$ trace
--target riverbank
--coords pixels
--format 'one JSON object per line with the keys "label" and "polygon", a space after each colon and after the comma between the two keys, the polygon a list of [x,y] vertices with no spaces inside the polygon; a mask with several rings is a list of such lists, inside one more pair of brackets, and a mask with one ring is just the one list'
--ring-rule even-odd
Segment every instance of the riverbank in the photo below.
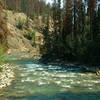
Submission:
{"label": "riverbank", "polygon": [[14,72],[13,65],[12,65],[8,63],[6,64],[4,64],[0,65],[1,70],[2,69],[0,73],[0,89],[2,89],[10,85],[12,84],[10,83],[14,80],[15,76]]}
{"label": "riverbank", "polygon": [[100,75],[100,65],[93,65],[88,63],[88,64],[80,62],[76,62],[72,61],[74,62],[70,62],[66,60],[65,60],[62,58],[51,57],[47,56],[44,56],[40,59],[39,60],[40,62],[47,65],[60,66],[62,66],[64,68],[77,68],[82,69],[80,70],[84,73],[89,72],[90,73],[94,73],[98,75],[99,77]]}

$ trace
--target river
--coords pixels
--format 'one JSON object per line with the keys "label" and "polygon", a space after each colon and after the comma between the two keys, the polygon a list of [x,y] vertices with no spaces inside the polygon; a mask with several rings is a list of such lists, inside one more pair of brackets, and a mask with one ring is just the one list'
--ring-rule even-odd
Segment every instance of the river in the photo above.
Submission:
{"label": "river", "polygon": [[41,63],[29,60],[30,61],[25,61],[17,62],[16,65],[15,69],[16,77],[15,81],[12,84],[12,85],[1,91],[0,92],[0,100],[100,100],[100,77],[95,74],[91,73],[85,73],[80,70],[82,70],[81,67],[74,67],[76,68],[70,66],[68,67],[47,65],[41,64]]}

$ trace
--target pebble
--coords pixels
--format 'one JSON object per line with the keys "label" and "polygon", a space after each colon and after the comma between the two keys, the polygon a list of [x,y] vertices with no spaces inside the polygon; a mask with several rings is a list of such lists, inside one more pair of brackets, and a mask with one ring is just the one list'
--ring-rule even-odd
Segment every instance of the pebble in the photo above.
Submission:
{"label": "pebble", "polygon": [[0,65],[1,68],[3,68],[3,70],[4,71],[0,72],[0,89],[4,88],[10,85],[11,85],[12,79],[13,81],[15,74],[14,76],[13,66],[7,63],[7,64]]}

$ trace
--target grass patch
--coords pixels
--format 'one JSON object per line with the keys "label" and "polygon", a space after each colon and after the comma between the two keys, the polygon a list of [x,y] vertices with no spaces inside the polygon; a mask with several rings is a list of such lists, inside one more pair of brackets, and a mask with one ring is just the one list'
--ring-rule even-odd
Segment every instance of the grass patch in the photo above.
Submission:
{"label": "grass patch", "polygon": [[0,65],[5,62],[6,59],[5,54],[4,54],[7,49],[5,45],[0,45]]}
{"label": "grass patch", "polygon": [[0,71],[1,73],[3,69],[1,65],[4,63],[5,59],[4,52],[3,48],[0,48]]}
{"label": "grass patch", "polygon": [[7,49],[5,45],[0,45],[0,71],[1,73],[3,69],[2,64],[4,64],[6,62],[6,58],[5,54],[4,54]]}

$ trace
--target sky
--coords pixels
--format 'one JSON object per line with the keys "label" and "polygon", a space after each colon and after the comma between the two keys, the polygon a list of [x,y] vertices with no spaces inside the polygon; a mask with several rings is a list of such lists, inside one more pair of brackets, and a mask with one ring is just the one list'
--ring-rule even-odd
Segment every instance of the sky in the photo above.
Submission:
{"label": "sky", "polygon": [[46,0],[47,3],[52,3],[54,1],[52,0]]}
{"label": "sky", "polygon": [[[45,0],[47,2],[45,3],[49,3],[52,4],[54,0]],[[61,8],[63,5],[64,4],[61,4]],[[60,1],[62,2],[63,0]]]}

